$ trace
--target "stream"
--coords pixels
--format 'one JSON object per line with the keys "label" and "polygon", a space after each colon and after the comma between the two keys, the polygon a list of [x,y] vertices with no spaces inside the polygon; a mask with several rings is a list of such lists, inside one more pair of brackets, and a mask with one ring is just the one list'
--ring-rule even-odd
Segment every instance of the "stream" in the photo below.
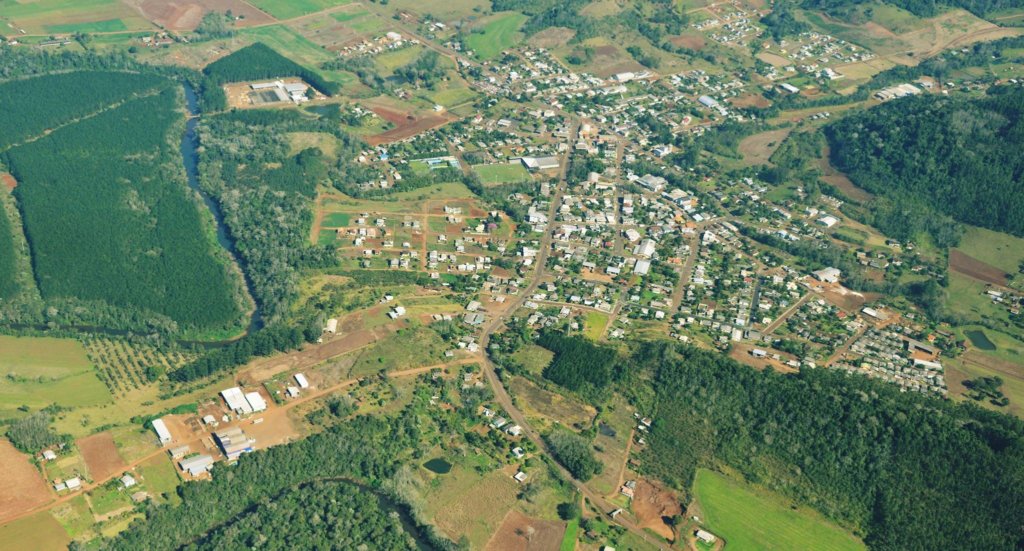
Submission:
{"label": "stream", "polygon": [[[199,141],[196,129],[199,121],[198,97],[193,88],[188,82],[183,83],[188,114],[185,131],[182,138],[180,149],[189,187],[199,194],[207,208],[213,216],[216,224],[216,237],[218,242],[228,253],[242,273],[250,297],[254,298],[252,282],[242,269],[234,244],[229,234],[219,207],[215,200],[202,190],[199,183],[199,156],[198,151]],[[262,328],[263,320],[258,304],[256,304],[245,334],[250,334]]]}

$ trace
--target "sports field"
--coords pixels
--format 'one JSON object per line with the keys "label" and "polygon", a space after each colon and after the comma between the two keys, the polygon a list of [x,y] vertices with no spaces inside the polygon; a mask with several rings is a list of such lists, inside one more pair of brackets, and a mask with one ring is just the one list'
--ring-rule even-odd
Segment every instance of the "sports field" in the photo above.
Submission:
{"label": "sports field", "polygon": [[532,179],[528,171],[518,162],[506,163],[473,166],[473,170],[484,184],[497,184],[523,182]]}
{"label": "sports field", "polygon": [[756,492],[748,486],[711,471],[700,469],[697,474],[693,490],[703,512],[708,530],[724,539],[727,549],[734,551],[812,549],[820,551],[838,551],[867,549],[863,543],[841,528],[831,523],[816,512],[802,507],[794,510],[780,497],[772,494]]}
{"label": "sports field", "polygon": [[508,13],[500,15],[496,15],[483,26],[482,32],[474,32],[465,39],[466,46],[475,52],[479,59],[491,59],[496,57],[503,51],[511,47],[520,41],[523,36],[517,31],[527,19],[525,15],[518,13]]}

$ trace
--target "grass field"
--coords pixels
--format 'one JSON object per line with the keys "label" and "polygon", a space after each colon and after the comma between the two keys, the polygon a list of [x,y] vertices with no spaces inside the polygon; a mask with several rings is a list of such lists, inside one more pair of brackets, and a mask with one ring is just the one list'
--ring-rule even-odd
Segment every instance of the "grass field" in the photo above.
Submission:
{"label": "grass field", "polygon": [[736,551],[755,550],[769,550],[814,549],[820,551],[866,550],[864,544],[839,527],[831,523],[816,512],[805,508],[793,509],[779,496],[754,491],[751,487],[714,472],[702,469],[697,472],[693,491],[703,511],[708,530],[725,539],[727,549]]}
{"label": "grass field", "polygon": [[1004,233],[981,228],[968,226],[960,244],[957,248],[969,256],[996,267],[1010,274],[1017,273],[1020,266],[1024,259],[1024,239]]}
{"label": "grass field", "polygon": [[69,33],[78,32],[111,32],[133,30],[153,29],[153,25],[136,12],[126,3],[115,0],[36,0],[32,1],[14,0],[0,0],[0,17],[11,21],[15,29],[23,29],[29,34]]}
{"label": "grass field", "polygon": [[79,342],[67,339],[0,336],[0,390],[0,411],[26,405],[35,410],[55,403],[67,407],[102,405],[111,401],[111,395],[86,357],[85,350]]}
{"label": "grass field", "polygon": [[93,516],[85,499],[84,495],[78,495],[77,497],[52,509],[51,514],[61,525],[67,533],[69,537],[74,538],[91,531],[93,526]]}
{"label": "grass field", "polygon": [[482,28],[483,32],[474,32],[465,39],[466,46],[475,52],[477,57],[481,59],[494,59],[503,51],[513,46],[521,40],[523,36],[517,31],[527,19],[525,15],[513,12],[493,16]]}
{"label": "grass field", "polygon": [[44,511],[5,525],[0,526],[0,547],[12,550],[26,550],[30,549],[36,551],[66,550],[70,540],[64,529],[49,512]]}
{"label": "grass field", "polygon": [[[314,68],[321,63],[333,59],[330,54],[313,42],[298,33],[289,27],[282,25],[272,25],[268,26],[247,28],[239,31],[240,35],[251,37],[266,44],[279,52],[287,52],[289,58],[307,67]],[[324,73],[325,77],[332,73]]]}
{"label": "grass field", "polygon": [[584,336],[596,341],[601,339],[608,321],[609,315],[600,312],[588,311],[585,316],[584,329]]}
{"label": "grass field", "polygon": [[425,50],[425,47],[416,45],[418,46],[410,46],[380,54],[374,58],[374,62],[381,70],[381,74],[385,76],[392,74],[395,70],[412,62]]}
{"label": "grass field", "polygon": [[550,364],[554,356],[553,352],[533,343],[525,345],[519,350],[514,353],[512,357],[523,364],[529,372],[538,375]]}
{"label": "grass field", "polygon": [[332,7],[349,4],[352,0],[252,0],[251,2],[254,6],[280,20],[293,18],[312,13],[318,12]]}
{"label": "grass field", "polygon": [[560,547],[560,551],[571,551],[575,550],[578,536],[579,524],[579,519],[574,519],[568,522],[564,536]]}
{"label": "grass field", "polygon": [[486,185],[491,185],[529,181],[531,178],[529,172],[518,162],[504,163],[485,165],[477,165],[472,167],[474,172],[479,176],[481,181]]}
{"label": "grass field", "polygon": [[476,97],[476,93],[471,89],[465,86],[453,86],[426,94],[426,98],[436,104],[449,108],[471,101]]}
{"label": "grass field", "polygon": [[321,226],[333,228],[342,227],[348,227],[351,215],[347,213],[338,213],[336,212],[325,215]]}

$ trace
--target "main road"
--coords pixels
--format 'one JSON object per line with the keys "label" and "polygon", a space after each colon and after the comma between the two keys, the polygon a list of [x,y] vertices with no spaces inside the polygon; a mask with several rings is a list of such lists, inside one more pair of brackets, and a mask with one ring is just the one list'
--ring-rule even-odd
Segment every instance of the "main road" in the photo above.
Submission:
{"label": "main road", "polygon": [[[504,315],[490,320],[482,326],[480,337],[480,356],[484,375],[493,391],[495,401],[515,423],[523,428],[523,435],[535,444],[538,450],[553,457],[550,449],[537,430],[532,427],[525,416],[515,405],[507,390],[495,371],[496,367],[487,354],[490,336],[497,330],[504,326]],[[548,211],[548,224],[540,241],[539,250],[535,260],[536,267],[529,279],[529,283],[521,289],[515,300],[503,311],[510,315],[523,305],[535,291],[546,275],[546,264],[551,251],[553,230],[556,214],[568,184],[566,178],[570,153],[563,154],[558,183],[552,196]],[[606,514],[620,508],[594,491],[555,461],[559,473],[567,480],[594,506]],[[614,516],[612,520],[644,541],[660,549],[670,551],[669,547],[656,539],[623,513]],[[574,143],[580,126],[579,122],[575,122],[571,129],[568,143]]]}

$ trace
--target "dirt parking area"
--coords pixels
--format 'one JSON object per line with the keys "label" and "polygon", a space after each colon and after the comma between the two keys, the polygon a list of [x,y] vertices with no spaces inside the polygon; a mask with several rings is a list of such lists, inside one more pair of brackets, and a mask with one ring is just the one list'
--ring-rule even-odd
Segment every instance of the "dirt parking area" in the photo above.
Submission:
{"label": "dirt parking area", "polygon": [[638,480],[631,507],[641,527],[649,529],[667,539],[672,540],[675,536],[673,529],[666,521],[675,515],[681,515],[683,511],[680,502],[673,493],[660,488],[645,480]]}
{"label": "dirt parking area", "polygon": [[949,268],[953,271],[983,282],[1006,287],[1008,283],[1005,272],[998,268],[985,263],[970,256],[956,249],[949,250]]}
{"label": "dirt parking area", "polygon": [[82,455],[89,473],[93,480],[103,480],[124,470],[126,465],[116,446],[112,435],[108,432],[102,432],[79,440],[76,443]]}
{"label": "dirt parking area", "polygon": [[507,513],[501,525],[486,546],[486,551],[546,551],[559,548],[566,528],[563,523],[555,521],[545,521],[532,518],[514,510]]}
{"label": "dirt parking area", "polygon": [[3,467],[4,473],[4,483],[0,485],[0,522],[50,501],[51,493],[46,483],[38,472],[29,461],[29,457],[21,453],[6,439],[0,439],[0,463]]}

